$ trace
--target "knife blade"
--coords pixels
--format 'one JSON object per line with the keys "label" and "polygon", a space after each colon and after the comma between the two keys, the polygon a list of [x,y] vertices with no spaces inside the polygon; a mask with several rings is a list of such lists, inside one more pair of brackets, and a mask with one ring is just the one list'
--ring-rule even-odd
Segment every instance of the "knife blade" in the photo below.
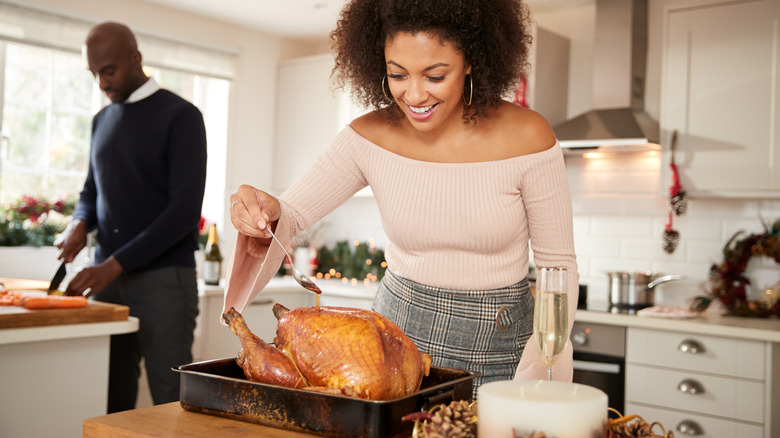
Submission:
{"label": "knife blade", "polygon": [[62,281],[66,275],[66,263],[64,260],[60,265],[53,277],[51,281],[48,289],[47,294],[52,294],[57,291]]}

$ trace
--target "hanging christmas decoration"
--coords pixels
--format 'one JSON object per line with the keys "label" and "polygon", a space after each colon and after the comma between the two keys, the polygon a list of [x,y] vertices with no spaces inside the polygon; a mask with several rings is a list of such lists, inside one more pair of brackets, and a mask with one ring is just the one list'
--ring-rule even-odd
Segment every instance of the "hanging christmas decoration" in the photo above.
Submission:
{"label": "hanging christmas decoration", "polygon": [[666,226],[663,236],[663,248],[665,252],[669,254],[673,253],[676,249],[678,245],[680,237],[680,234],[677,230],[673,229],[673,214],[671,210],[669,212],[669,220]]}
{"label": "hanging christmas decoration", "polygon": [[663,248],[666,253],[671,254],[676,250],[680,239],[680,233],[673,228],[673,215],[683,215],[687,210],[687,196],[685,191],[680,184],[679,171],[675,161],[675,151],[677,139],[677,131],[675,130],[672,134],[670,149],[670,166],[672,173],[672,183],[669,190],[669,219],[663,235]]}
{"label": "hanging christmas decoration", "polygon": [[669,190],[669,199],[671,208],[675,215],[679,216],[685,214],[687,210],[687,197],[686,192],[682,187],[680,183],[679,171],[675,161],[675,151],[677,139],[677,131],[675,130],[672,135],[670,151],[670,166],[672,173],[672,184]]}

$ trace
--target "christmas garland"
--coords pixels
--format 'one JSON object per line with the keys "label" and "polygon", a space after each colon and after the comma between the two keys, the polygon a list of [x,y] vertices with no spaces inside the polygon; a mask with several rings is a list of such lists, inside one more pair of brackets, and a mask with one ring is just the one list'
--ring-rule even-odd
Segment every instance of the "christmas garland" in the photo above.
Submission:
{"label": "christmas garland", "polygon": [[780,301],[775,298],[774,302],[764,299],[748,300],[746,294],[747,286],[751,284],[750,279],[745,276],[744,272],[751,258],[765,256],[780,264],[780,218],[770,228],[766,227],[765,232],[760,234],[750,234],[742,239],[737,240],[745,231],[740,231],[734,234],[724,247],[722,263],[711,265],[708,287],[709,297],[698,297],[694,300],[693,307],[697,310],[703,310],[715,299],[719,300],[730,314],[737,316],[768,317],[772,315],[780,316]]}

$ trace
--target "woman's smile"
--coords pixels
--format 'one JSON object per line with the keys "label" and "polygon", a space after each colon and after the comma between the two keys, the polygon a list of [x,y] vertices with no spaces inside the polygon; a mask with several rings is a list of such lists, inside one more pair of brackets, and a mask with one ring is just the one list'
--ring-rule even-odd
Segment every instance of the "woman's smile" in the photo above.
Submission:
{"label": "woman's smile", "polygon": [[421,106],[417,106],[407,105],[410,111],[410,116],[416,120],[420,121],[425,120],[431,117],[435,111],[439,104],[433,104],[435,105]]}

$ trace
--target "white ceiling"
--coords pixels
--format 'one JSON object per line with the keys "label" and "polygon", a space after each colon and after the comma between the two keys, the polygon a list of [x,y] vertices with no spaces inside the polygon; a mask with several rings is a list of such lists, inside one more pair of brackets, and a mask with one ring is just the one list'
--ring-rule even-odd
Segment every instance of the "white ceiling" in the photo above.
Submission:
{"label": "white ceiling", "polygon": [[[238,24],[274,35],[304,39],[319,40],[326,36],[334,28],[340,11],[347,0],[146,0],[151,2]],[[585,4],[591,4],[596,0],[526,0],[532,9],[536,11],[581,6]]]}

